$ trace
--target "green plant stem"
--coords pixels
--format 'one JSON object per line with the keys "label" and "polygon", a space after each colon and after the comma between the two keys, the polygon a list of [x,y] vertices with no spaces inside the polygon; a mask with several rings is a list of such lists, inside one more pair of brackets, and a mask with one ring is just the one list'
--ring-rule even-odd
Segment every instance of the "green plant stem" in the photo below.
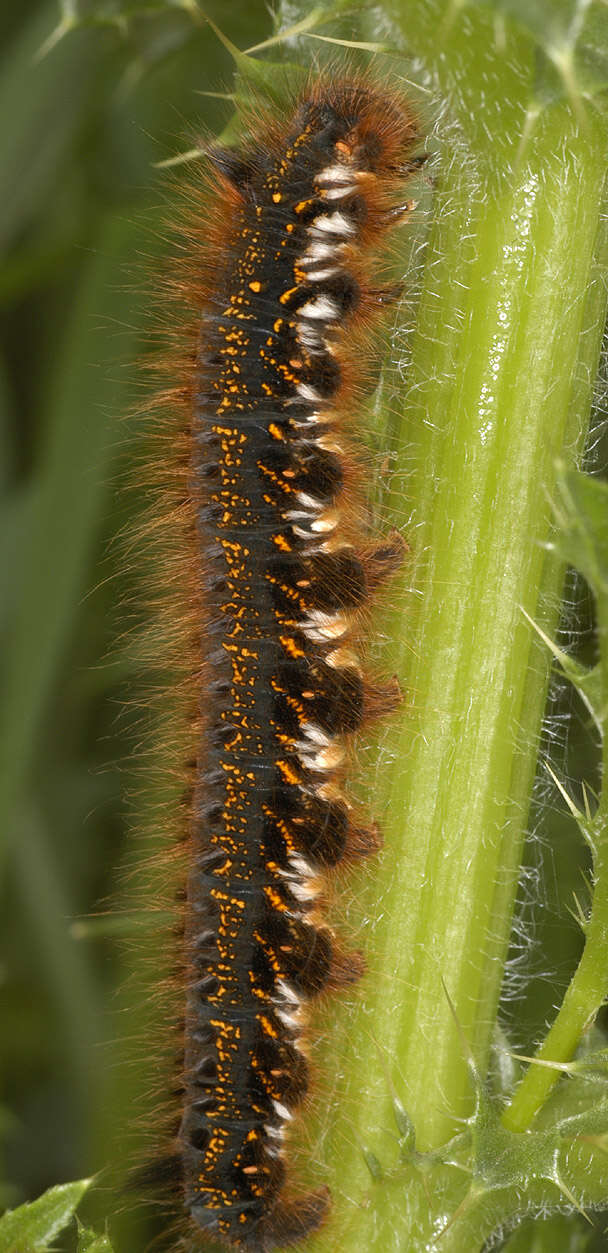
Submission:
{"label": "green plant stem", "polygon": [[[597,153],[588,152],[589,199],[579,194],[577,161],[557,162],[552,156],[571,118],[563,107],[547,121],[533,167],[518,172],[508,193],[465,206],[468,221],[443,223],[441,202],[429,267],[432,279],[433,250],[453,275],[447,291],[461,283],[466,296],[456,319],[433,298],[421,310],[419,370],[429,370],[432,327],[451,327],[450,377],[428,382],[414,404],[413,421],[429,416],[436,429],[423,428],[418,438],[420,475],[411,485],[417,519],[415,585],[422,585],[424,604],[419,619],[410,674],[415,706],[395,753],[401,766],[391,794],[390,813],[403,814],[404,854],[390,891],[400,934],[386,940],[408,965],[406,978],[417,990],[406,999],[400,1023],[391,1020],[402,1066],[415,1078],[416,1098],[406,1100],[411,1116],[424,1127],[422,1147],[437,1145],[455,1129],[452,1119],[471,1103],[465,1063],[441,988],[444,979],[467,1038],[478,1046],[478,1062],[483,1068],[495,1014],[497,982],[487,956],[488,937],[502,935],[503,957],[511,921],[512,894],[504,889],[517,872],[526,820],[526,793],[513,797],[512,777],[522,751],[534,761],[547,673],[540,664],[534,675],[536,700],[525,686],[532,639],[521,608],[544,621],[555,614],[554,594],[561,575],[542,546],[549,536],[554,458],[565,445],[570,458],[575,450],[569,423],[570,386],[576,367],[584,299],[572,300],[572,290],[585,294],[593,254],[603,174]],[[476,235],[476,254],[468,258],[458,239],[467,229]],[[443,189],[444,203],[464,203],[461,187]],[[520,805],[519,831],[514,830],[513,802]],[[571,282],[565,289],[560,276],[568,269]],[[419,1024],[415,1036],[406,1027],[413,1019]],[[492,965],[498,945],[491,940]],[[511,818],[506,844],[505,817]]]}
{"label": "green plant stem", "polygon": [[[598,859],[596,884],[591,915],[587,928],[584,952],[568,988],[556,1019],[536,1055],[536,1061],[568,1062],[573,1056],[585,1030],[591,1025],[606,996],[608,988],[608,973],[606,969],[606,954],[608,950],[608,862],[605,854]],[[544,1066],[531,1064],[503,1118],[503,1124],[511,1130],[523,1132],[530,1126],[535,1116],[542,1107],[560,1076],[559,1070]]]}
{"label": "green plant stem", "polygon": [[[414,6],[409,37],[451,91],[457,127],[444,144],[411,369],[406,418],[392,423],[395,458],[388,503],[391,522],[406,526],[414,557],[384,623],[394,665],[409,693],[410,709],[387,730],[378,773],[370,791],[387,840],[385,855],[372,883],[358,882],[351,917],[362,932],[370,969],[360,1002],[331,1014],[342,1025],[344,1077],[324,1152],[339,1165],[331,1184],[339,1213],[311,1248],[333,1249],[336,1229],[346,1232],[350,1248],[423,1249],[463,1194],[462,1175],[418,1185],[407,1172],[391,1203],[352,1206],[371,1185],[361,1147],[370,1144],[381,1161],[395,1162],[394,1087],[416,1128],[417,1146],[424,1151],[445,1144],[472,1111],[473,1098],[463,1043],[449,1008],[448,995],[481,1074],[486,1068],[506,954],[549,670],[523,609],[551,635],[557,621],[563,566],[549,550],[556,455],[573,465],[588,422],[595,368],[584,383],[579,367],[592,336],[597,367],[598,324],[585,295],[592,277],[605,165],[605,140],[591,121],[581,130],[565,102],[541,114],[524,149],[517,149],[533,95],[528,45],[511,44],[509,58],[495,55],[490,24],[482,14],[468,12],[466,30],[452,31],[443,66],[436,50],[437,33]],[[488,84],[485,116],[474,110],[481,83]],[[337,1026],[327,1023],[335,1056]]]}

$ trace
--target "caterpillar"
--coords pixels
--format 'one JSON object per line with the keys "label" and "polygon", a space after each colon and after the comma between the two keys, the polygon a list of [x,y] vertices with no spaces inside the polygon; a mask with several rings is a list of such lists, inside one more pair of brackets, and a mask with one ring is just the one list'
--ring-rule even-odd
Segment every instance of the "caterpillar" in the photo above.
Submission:
{"label": "caterpillar", "polygon": [[184,612],[179,626],[191,701],[192,754],[184,819],[187,872],[183,895],[182,985],[185,999],[179,1082],[180,1120],[157,1175],[177,1183],[189,1248],[211,1240],[255,1253],[296,1242],[318,1227],[329,1209],[327,1189],[298,1194],[288,1169],[289,1126],[309,1089],[307,1042],[314,999],[360,978],[363,957],[343,951],[326,917],[325,897],[335,866],[373,853],[380,846],[376,829],[361,822],[343,790],[351,739],[363,722],[397,707],[399,686],[364,675],[359,655],[370,597],[401,563],[404,545],[398,533],[370,541],[363,519],[361,465],[353,440],[353,411],[364,378],[375,321],[396,292],[374,282],[380,244],[411,208],[403,184],[418,165],[416,123],[406,102],[366,76],[324,74],[302,91],[285,119],[261,116],[242,149],[210,148],[206,192],[193,186],[181,239],[182,261],[170,283],[190,317],[189,331],[179,326],[163,401],[177,416],[168,509],[180,512],[184,549],[176,561]]}

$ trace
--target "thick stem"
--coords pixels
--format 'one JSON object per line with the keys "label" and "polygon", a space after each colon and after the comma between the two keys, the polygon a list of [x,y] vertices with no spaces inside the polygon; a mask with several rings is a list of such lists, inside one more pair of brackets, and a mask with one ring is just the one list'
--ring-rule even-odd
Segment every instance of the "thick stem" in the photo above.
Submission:
{"label": "thick stem", "polygon": [[[354,1006],[328,1009],[328,1070],[336,1065],[337,1018],[343,1029],[343,1077],[323,1156],[337,1164],[332,1184],[337,1212],[332,1225],[310,1247],[333,1249],[336,1231],[348,1232],[349,1248],[422,1249],[462,1194],[462,1175],[441,1191],[406,1178],[376,1206],[360,1203],[371,1182],[360,1151],[364,1144],[394,1164],[394,1085],[416,1128],[419,1149],[445,1144],[473,1108],[464,1046],[448,1005],[452,999],[460,1028],[484,1071],[494,1026],[546,691],[548,665],[522,610],[551,633],[556,624],[562,569],[549,551],[556,455],[573,464],[591,404],[591,380],[582,406],[578,365],[589,333],[587,291],[592,270],[604,171],[604,138],[590,123],[581,131],[567,105],[556,105],[541,116],[525,148],[517,152],[531,90],[527,55],[504,62],[493,53],[487,20],[477,13],[467,20],[466,39],[453,35],[444,61],[468,74],[452,99],[460,133],[445,138],[404,419],[394,431],[396,453],[388,503],[391,521],[406,527],[414,558],[384,623],[392,661],[409,694],[409,710],[390,725],[371,792],[387,845],[377,871],[358,881],[350,918],[361,935],[371,971]],[[414,5],[408,36],[432,65],[435,36]],[[480,84],[490,82],[486,127],[478,118]],[[446,81],[445,65],[439,60],[434,71]]]}

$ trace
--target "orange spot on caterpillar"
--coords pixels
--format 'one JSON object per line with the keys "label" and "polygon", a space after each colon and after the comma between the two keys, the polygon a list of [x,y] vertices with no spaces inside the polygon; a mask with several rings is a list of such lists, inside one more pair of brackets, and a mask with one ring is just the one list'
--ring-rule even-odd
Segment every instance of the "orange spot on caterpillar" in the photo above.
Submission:
{"label": "orange spot on caterpillar", "polygon": [[281,533],[278,535],[274,535],[272,538],[273,543],[284,552],[292,552],[292,547]]}
{"label": "orange spot on caterpillar", "polygon": [[292,768],[288,761],[278,760],[277,759],[276,766],[285,782],[292,784],[298,784],[300,781],[300,774]]}

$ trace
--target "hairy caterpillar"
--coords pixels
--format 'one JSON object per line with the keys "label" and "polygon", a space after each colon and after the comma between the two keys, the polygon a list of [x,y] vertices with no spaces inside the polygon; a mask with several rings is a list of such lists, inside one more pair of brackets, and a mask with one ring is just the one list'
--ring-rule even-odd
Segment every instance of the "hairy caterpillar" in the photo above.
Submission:
{"label": "hairy caterpillar", "polygon": [[395,292],[374,282],[379,246],[412,205],[403,199],[403,184],[415,167],[416,125],[405,101],[365,77],[324,75],[303,91],[286,120],[261,118],[242,150],[210,150],[211,186],[202,202],[199,188],[191,189],[189,219],[182,236],[182,265],[172,285],[192,315],[190,331],[176,330],[180,351],[171,359],[164,401],[178,416],[167,508],[179,510],[184,548],[175,560],[183,608],[179,626],[192,707],[192,755],[185,815],[187,872],[183,898],[183,985],[185,999],[179,1125],[157,1174],[178,1184],[191,1245],[208,1236],[243,1249],[263,1251],[298,1240],[320,1225],[328,1206],[327,1189],[299,1196],[286,1168],[289,1125],[309,1088],[306,1048],[311,1002],[323,992],[357,980],[364,966],[358,953],[343,953],[324,914],[324,886],[337,864],[370,854],[379,846],[376,832],[359,823],[343,791],[349,739],[365,720],[396,707],[399,689],[364,676],[358,654],[369,596],[400,564],[404,543],[397,534],[371,542],[362,523],[360,465],[351,443],[352,411],[364,372],[376,316]]}

